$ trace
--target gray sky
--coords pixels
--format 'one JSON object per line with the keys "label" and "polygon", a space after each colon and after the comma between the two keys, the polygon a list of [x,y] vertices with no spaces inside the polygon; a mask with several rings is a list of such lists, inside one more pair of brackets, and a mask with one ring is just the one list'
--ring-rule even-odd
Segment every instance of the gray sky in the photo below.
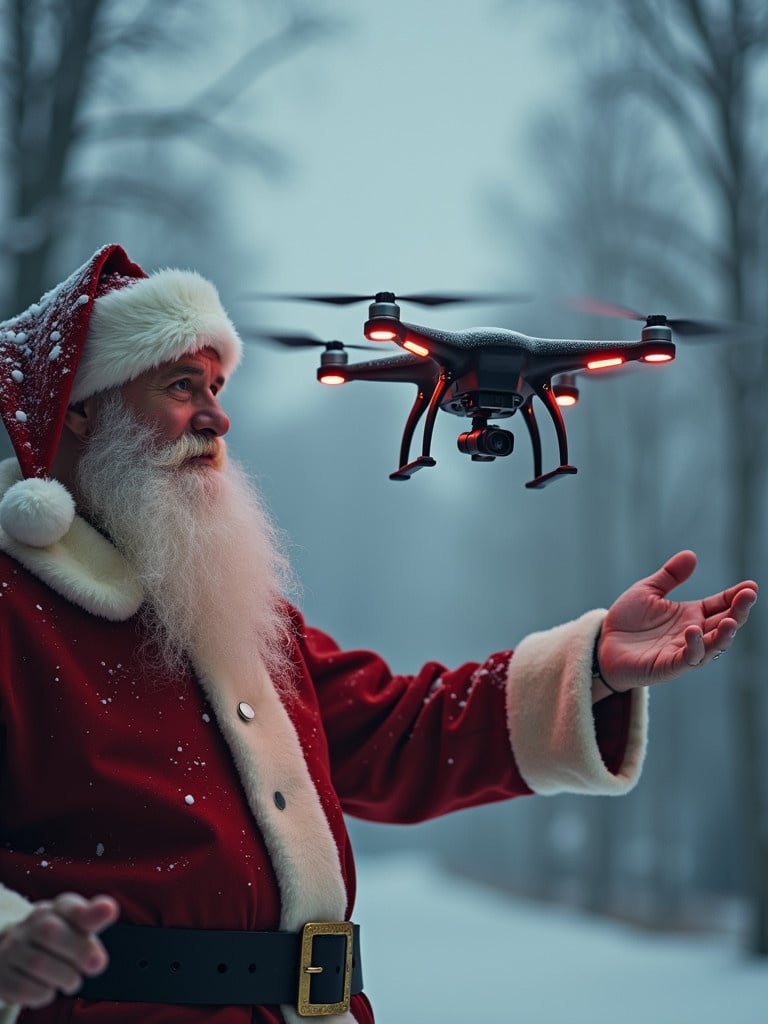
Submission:
{"label": "gray sky", "polygon": [[508,179],[513,188],[529,187],[535,163],[524,151],[524,129],[533,112],[551,98],[564,83],[555,51],[549,49],[545,20],[532,4],[523,4],[526,16],[515,19],[498,0],[454,0],[447,4],[418,0],[365,0],[348,6],[349,27],[278,68],[259,86],[264,115],[259,125],[294,161],[294,171],[285,185],[258,189],[254,226],[268,259],[262,283],[271,288],[353,291],[481,287],[510,280],[499,261],[501,251],[489,238],[490,227],[482,202],[483,191]]}

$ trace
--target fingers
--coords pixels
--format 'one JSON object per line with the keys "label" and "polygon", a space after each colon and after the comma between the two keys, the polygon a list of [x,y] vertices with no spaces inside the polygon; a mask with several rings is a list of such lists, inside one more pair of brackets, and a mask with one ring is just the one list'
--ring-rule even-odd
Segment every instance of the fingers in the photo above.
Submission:
{"label": "fingers", "polygon": [[717,659],[730,648],[736,636],[738,625],[734,618],[725,617],[718,624],[716,628],[705,634],[698,626],[689,626],[684,633],[685,647],[683,658],[689,667],[700,667]]}
{"label": "fingers", "polygon": [[119,909],[115,900],[108,896],[98,896],[86,901],[74,894],[64,894],[58,898],[54,905],[56,910],[73,928],[85,933],[92,933],[97,934],[109,925],[116,921],[119,914]]}
{"label": "fingers", "polygon": [[748,611],[757,599],[759,587],[757,583],[751,580],[745,580],[723,591],[719,594],[704,599],[703,604],[705,615],[710,616],[727,611],[731,612],[736,616]]}
{"label": "fingers", "polygon": [[79,988],[84,976],[100,973],[107,965],[107,954],[96,935],[118,917],[118,906],[111,897],[101,896],[88,900],[74,894],[64,894],[53,901],[38,904],[22,922],[6,930],[0,941],[0,1000],[31,1007],[41,1007],[52,1001],[59,992],[72,996]]}
{"label": "fingers", "polygon": [[685,647],[683,656],[687,666],[696,667],[703,665],[706,654],[706,649],[703,634],[700,628],[696,626],[690,626],[685,630],[684,637]]}

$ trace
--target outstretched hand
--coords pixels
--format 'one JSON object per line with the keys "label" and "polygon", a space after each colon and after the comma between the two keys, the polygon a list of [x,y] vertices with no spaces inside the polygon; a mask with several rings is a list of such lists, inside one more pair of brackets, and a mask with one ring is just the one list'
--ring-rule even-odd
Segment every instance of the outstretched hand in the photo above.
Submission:
{"label": "outstretched hand", "polygon": [[696,555],[691,551],[681,551],[671,557],[657,572],[633,585],[611,606],[603,623],[598,652],[601,673],[612,689],[621,691],[671,680],[689,669],[707,664],[729,649],[739,628],[744,624],[757,597],[758,587],[754,580],[743,581],[715,595],[699,600],[676,602],[668,599],[668,593],[691,577],[696,565]]}

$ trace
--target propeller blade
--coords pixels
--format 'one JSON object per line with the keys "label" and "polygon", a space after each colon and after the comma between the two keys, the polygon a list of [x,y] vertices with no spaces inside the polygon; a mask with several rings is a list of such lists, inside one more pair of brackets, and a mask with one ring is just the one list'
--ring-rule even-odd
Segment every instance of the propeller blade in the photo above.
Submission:
{"label": "propeller blade", "polygon": [[[668,326],[682,337],[691,337],[713,335],[741,334],[758,330],[752,325],[736,321],[719,321],[703,319],[679,318],[665,318]],[[607,303],[587,297],[575,297],[567,303],[578,311],[593,315],[637,320],[643,322],[648,320],[649,316],[624,307]]]}
{"label": "propeller blade", "polygon": [[[243,337],[251,339],[262,339],[279,344],[285,347],[300,348],[327,347],[329,342],[308,334],[301,334],[277,330],[272,331],[267,330],[263,331],[241,331]],[[377,346],[348,344],[339,342],[344,349],[351,349],[365,351],[381,351]]]}
{"label": "propeller blade", "polygon": [[316,294],[282,293],[251,293],[248,297],[266,300],[308,302],[312,302],[343,306],[366,301],[372,301],[374,296],[351,294]]}
{"label": "propeller blade", "polygon": [[430,307],[454,304],[483,303],[491,304],[530,301],[530,296],[523,293],[445,293],[441,294],[421,293],[413,293],[396,297],[399,300]]}
{"label": "propeller blade", "polygon": [[603,302],[589,297],[574,297],[568,300],[568,305],[575,310],[591,315],[646,321],[646,316],[628,308]]}
{"label": "propeller blade", "polygon": [[[531,299],[529,295],[520,293],[445,293],[441,294],[423,293],[414,293],[395,297],[395,301],[409,302],[420,305],[433,307],[443,305],[467,303],[488,303],[492,304],[527,301]],[[253,293],[247,297],[268,300],[315,302],[341,306],[364,302],[373,302],[377,295],[340,294]]]}
{"label": "propeller blade", "polygon": [[683,336],[711,335],[732,333],[743,331],[749,325],[732,322],[700,320],[694,319],[680,319],[670,318],[667,322],[673,331]]}

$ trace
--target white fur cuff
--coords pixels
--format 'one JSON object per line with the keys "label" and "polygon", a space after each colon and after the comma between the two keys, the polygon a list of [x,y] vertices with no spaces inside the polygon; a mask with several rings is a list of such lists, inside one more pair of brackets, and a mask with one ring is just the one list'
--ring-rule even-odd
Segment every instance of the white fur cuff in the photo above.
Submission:
{"label": "white fur cuff", "polygon": [[537,793],[548,795],[564,792],[585,793],[597,795],[622,795],[637,783],[645,754],[647,733],[647,690],[633,690],[629,731],[624,760],[618,773],[614,775],[605,767],[597,741],[591,701],[591,669],[593,645],[605,614],[604,610],[595,610],[570,623],[526,637],[518,646],[510,662],[507,687],[507,711],[510,740],[518,767],[527,784]]}

